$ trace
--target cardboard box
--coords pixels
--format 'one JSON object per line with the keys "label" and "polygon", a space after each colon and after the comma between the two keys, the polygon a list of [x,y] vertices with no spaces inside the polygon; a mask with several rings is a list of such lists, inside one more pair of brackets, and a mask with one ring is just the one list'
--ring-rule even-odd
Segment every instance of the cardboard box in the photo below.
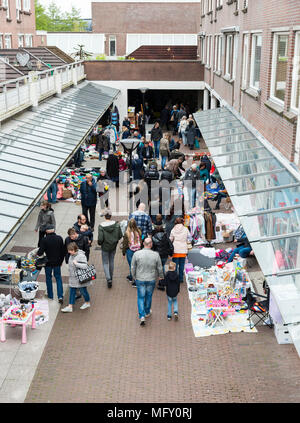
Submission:
{"label": "cardboard box", "polygon": [[274,331],[278,344],[291,344],[293,343],[290,333],[289,335],[288,325],[276,324],[274,326]]}
{"label": "cardboard box", "polygon": [[69,199],[73,197],[72,191],[70,189],[64,188],[63,189],[62,197],[65,199]]}

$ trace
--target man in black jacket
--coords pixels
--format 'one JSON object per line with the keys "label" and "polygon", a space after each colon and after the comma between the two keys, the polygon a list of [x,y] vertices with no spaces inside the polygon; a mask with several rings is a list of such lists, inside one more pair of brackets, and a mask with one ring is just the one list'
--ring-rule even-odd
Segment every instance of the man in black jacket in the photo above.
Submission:
{"label": "man in black jacket", "polygon": [[89,259],[90,249],[89,241],[88,236],[84,235],[84,233],[80,233],[78,234],[74,228],[70,228],[68,231],[68,236],[65,240],[65,260],[68,265],[68,263],[70,255],[68,252],[68,246],[71,242],[75,242],[80,250],[84,251],[85,255],[86,253],[87,260]]}
{"label": "man in black jacket", "polygon": [[37,254],[38,256],[42,256],[45,254],[48,261],[45,268],[46,280],[47,291],[47,295],[49,299],[53,299],[52,271],[56,280],[58,301],[62,304],[63,302],[63,287],[61,273],[61,267],[64,259],[65,253],[63,238],[60,236],[55,234],[55,230],[53,225],[48,225],[46,228],[46,236],[41,240],[40,247]]}
{"label": "man in black jacket", "polygon": [[109,179],[114,182],[116,183],[116,188],[119,188],[119,161],[118,159],[112,150],[110,151],[109,152],[109,156],[107,160],[106,171],[106,173]]}
{"label": "man in black jacket", "polygon": [[151,136],[151,141],[153,142],[154,146],[155,158],[158,159],[159,159],[159,153],[160,141],[163,137],[163,133],[161,128],[159,122],[155,122],[154,126],[150,132]]}
{"label": "man in black jacket", "polygon": [[141,151],[141,155],[143,159],[145,164],[147,165],[148,163],[148,161],[152,160],[154,157],[154,152],[153,147],[150,146],[148,141],[145,141]]}

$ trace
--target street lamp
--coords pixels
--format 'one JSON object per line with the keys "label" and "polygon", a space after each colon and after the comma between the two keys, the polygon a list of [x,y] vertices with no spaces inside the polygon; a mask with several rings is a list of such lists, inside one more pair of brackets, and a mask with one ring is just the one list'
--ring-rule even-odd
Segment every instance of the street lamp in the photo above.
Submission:
{"label": "street lamp", "polygon": [[144,125],[145,123],[145,94],[148,90],[148,88],[147,87],[143,87],[139,89],[141,92],[143,96],[143,115]]}
{"label": "street lamp", "polygon": [[134,139],[125,139],[120,141],[121,144],[124,150],[124,153],[129,155],[129,174],[130,180],[131,182],[132,176],[132,154],[137,148],[141,140],[136,138],[132,138]]}

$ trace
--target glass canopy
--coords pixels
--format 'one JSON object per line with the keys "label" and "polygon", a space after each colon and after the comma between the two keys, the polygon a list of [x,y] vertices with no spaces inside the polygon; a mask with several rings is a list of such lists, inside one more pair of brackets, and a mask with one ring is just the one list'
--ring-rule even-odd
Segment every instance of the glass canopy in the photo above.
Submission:
{"label": "glass canopy", "polygon": [[12,119],[6,131],[4,125],[0,130],[0,250],[1,252],[50,184],[60,172],[97,122],[119,94],[118,90],[92,83],[83,83],[75,89],[70,90],[58,98],[53,98],[40,105],[37,111],[26,112]]}
{"label": "glass canopy", "polygon": [[280,294],[287,286],[298,301],[291,301],[289,308],[287,297],[282,299],[280,310],[283,318],[286,323],[300,322],[300,173],[290,170],[289,166],[282,160],[274,155],[272,148],[267,148],[243,123],[236,115],[226,108],[220,108],[196,113],[194,117],[232,201],[233,205],[250,242],[256,257],[264,274],[268,280],[272,290],[273,286],[279,302],[284,293]]}

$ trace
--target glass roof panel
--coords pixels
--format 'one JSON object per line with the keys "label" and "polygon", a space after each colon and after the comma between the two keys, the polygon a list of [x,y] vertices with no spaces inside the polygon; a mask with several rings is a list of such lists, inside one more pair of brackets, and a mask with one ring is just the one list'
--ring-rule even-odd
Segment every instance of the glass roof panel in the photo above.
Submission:
{"label": "glass roof panel", "polygon": [[42,154],[52,155],[52,157],[65,158],[65,151],[61,148],[59,149],[49,145],[41,146],[40,142],[33,140],[28,140],[23,137],[9,134],[10,135],[0,136],[0,142],[21,149],[25,149],[29,151],[33,150]]}
{"label": "glass roof panel", "polygon": [[8,146],[1,144],[0,145],[0,153],[5,152],[10,155],[13,161],[15,156],[15,160],[18,160],[17,157],[27,158],[36,160],[41,162],[45,164],[49,163],[57,165],[60,165],[65,160],[52,157],[47,154],[47,156],[44,155],[40,153],[35,152],[31,152],[27,150],[22,149],[21,146],[19,148],[14,146],[15,147]]}
{"label": "glass roof panel", "polygon": [[13,171],[20,172],[26,171],[23,168],[28,166],[29,172],[36,169],[44,172],[46,177],[49,173],[51,174],[57,170],[57,165],[44,162],[38,162],[35,160],[23,157],[21,163],[23,164],[17,163],[16,157],[10,155],[5,152],[1,151],[1,169],[9,169]]}
{"label": "glass roof panel", "polygon": [[[27,177],[22,178],[17,174],[18,182],[13,183],[6,179],[3,178],[8,177],[7,173],[3,173],[0,169],[0,184],[2,192],[10,193],[18,196],[21,192],[22,195],[32,199],[32,200],[38,195],[44,184],[40,182],[39,187],[33,187],[29,185],[32,181],[32,178],[30,178],[29,182]],[[12,176],[12,174],[9,175]]]}
{"label": "glass roof panel", "polygon": [[290,270],[300,268],[300,236],[294,237],[289,237],[263,242],[252,242],[251,245],[262,270],[265,275],[273,275],[281,271]]}
{"label": "glass roof panel", "polygon": [[45,180],[38,179],[35,177],[31,177],[31,176],[14,173],[10,171],[4,170],[1,167],[0,171],[1,189],[2,191],[3,189],[3,185],[2,181],[12,180],[12,178],[16,185],[16,188],[13,190],[8,192],[10,192],[16,194],[19,192],[23,193],[23,191],[25,196],[26,194],[26,190],[17,186],[18,185],[25,185],[29,187],[32,187],[42,189],[45,185]]}
{"label": "glass roof panel", "polygon": [[201,127],[201,133],[208,137],[210,136],[210,132],[217,131],[225,129],[229,129],[239,127],[241,127],[241,123],[237,120],[225,123],[221,123],[217,120],[213,122],[211,122],[211,124],[209,126]]}
{"label": "glass roof panel", "polygon": [[231,115],[227,115],[229,116],[219,117],[217,117],[213,119],[207,120],[206,121],[204,120],[202,124],[201,122],[201,129],[204,130],[205,130],[207,126],[210,126],[214,124],[214,123],[219,124],[223,124],[229,122],[235,122],[238,120]]}
{"label": "glass roof panel", "polygon": [[281,315],[285,324],[289,324],[298,323],[300,320],[300,311],[299,307],[300,301],[300,273],[295,273],[297,274],[282,276],[269,276],[267,279],[268,284],[271,288],[272,295],[275,299],[276,303],[277,304]]}
{"label": "glass roof panel", "polygon": [[62,120],[65,122],[72,122],[76,126],[80,125],[85,126],[87,123],[94,122],[94,119],[89,119],[87,115],[86,120],[86,121],[82,118],[77,117],[68,115],[63,113],[59,110],[51,108],[49,108],[45,111],[41,111],[40,114],[44,116],[49,116],[56,119]]}
{"label": "glass roof panel", "polygon": [[300,232],[300,209],[295,209],[293,210],[287,210],[278,212],[270,213],[263,214],[255,216],[240,217],[240,220],[250,242],[257,240],[263,237],[267,237],[285,235],[291,234],[296,232]]}
{"label": "glass roof panel", "polygon": [[224,145],[226,146],[235,143],[242,143],[250,140],[254,140],[256,138],[249,132],[245,132],[243,133],[229,136],[219,137],[207,140],[206,137],[204,138],[208,147],[211,148]]}
{"label": "glass roof panel", "polygon": [[0,200],[0,214],[11,216],[13,217],[17,217],[17,218],[21,216],[25,213],[28,208],[28,206],[15,203],[11,203],[7,201]]}
{"label": "glass roof panel", "polygon": [[221,156],[214,157],[214,161],[216,165],[218,168],[224,166],[233,165],[238,163],[241,162],[251,161],[260,159],[265,158],[270,158],[274,156],[268,151],[268,150],[263,147],[262,147],[254,149],[245,151],[244,152],[242,151]]}
{"label": "glass roof panel", "polygon": [[62,133],[69,134],[76,132],[76,136],[84,135],[85,134],[85,130],[83,129],[79,129],[73,126],[73,124],[71,128],[70,126],[67,122],[63,125],[59,124],[55,121],[54,121],[50,118],[45,122],[39,119],[32,119],[29,121],[19,121],[18,119],[18,122],[22,123],[22,127],[28,127],[43,128],[47,133],[62,134]]}
{"label": "glass roof panel", "polygon": [[260,175],[256,176],[251,176],[234,180],[233,181],[227,180],[225,185],[230,195],[234,195],[239,193],[273,187],[275,188],[284,185],[292,184],[298,181],[287,171],[280,172],[276,171],[269,174]]}
{"label": "glass roof panel", "polygon": [[295,205],[300,205],[300,185],[288,188],[280,189],[276,189],[268,191],[246,195],[238,196],[232,196],[231,198],[235,209],[238,215],[241,216],[252,212],[278,208],[283,207],[289,207]]}
{"label": "glass roof panel", "polygon": [[249,132],[242,124],[239,127],[230,129],[222,129],[211,132],[206,136],[204,136],[205,141],[207,141],[207,145],[210,145],[210,140],[216,138],[223,137],[231,135],[234,135],[241,134]]}
{"label": "glass roof panel", "polygon": [[5,234],[3,238],[2,236],[3,240],[5,238],[7,233],[8,233],[8,229],[13,227],[17,224],[18,220],[18,218],[15,218],[7,216],[1,216],[0,214],[0,231],[4,232]]}
{"label": "glass roof panel", "polygon": [[0,200],[5,200],[10,201],[14,203],[18,203],[28,205],[30,205],[32,201],[32,199],[26,198],[22,196],[18,195],[19,196],[8,193],[2,192],[0,190]]}
{"label": "glass roof panel", "polygon": [[[47,139],[47,132],[42,130],[40,127],[32,128],[24,127],[26,126],[22,125],[21,126],[15,129],[14,132],[28,134],[39,137],[42,139]],[[63,134],[63,135],[51,133],[51,140],[60,142],[61,143],[66,142],[72,145],[71,140],[72,142],[71,134],[65,135],[67,134]]]}
{"label": "glass roof panel", "polygon": [[16,129],[15,133],[19,138],[23,138],[25,143],[27,139],[30,143],[32,139],[34,142],[39,142],[40,145],[45,146],[49,145],[55,148],[59,148],[62,151],[67,151],[65,150],[71,151],[73,150],[71,142],[55,141],[52,137],[48,139],[45,136],[44,138],[45,134],[43,134],[43,138],[38,135],[39,134],[34,134],[27,130],[27,132],[22,132]]}
{"label": "glass roof panel", "polygon": [[[248,137],[249,134],[244,134],[239,137],[244,138],[239,141],[237,138],[240,136],[235,136],[229,138],[234,138],[234,139],[233,143],[221,143],[224,145],[218,146],[214,146],[210,145],[209,150],[213,157],[217,156],[218,155],[231,155],[232,153],[247,150],[249,150],[260,147],[263,145],[256,139],[255,139]],[[245,136],[247,136],[245,140]]]}
{"label": "glass roof panel", "polygon": [[248,175],[282,169],[283,165],[279,161],[274,158],[267,159],[269,160],[262,159],[251,162],[250,161],[243,164],[234,164],[230,167],[221,167],[219,170],[221,176],[223,180],[227,180],[236,177],[242,177]]}

